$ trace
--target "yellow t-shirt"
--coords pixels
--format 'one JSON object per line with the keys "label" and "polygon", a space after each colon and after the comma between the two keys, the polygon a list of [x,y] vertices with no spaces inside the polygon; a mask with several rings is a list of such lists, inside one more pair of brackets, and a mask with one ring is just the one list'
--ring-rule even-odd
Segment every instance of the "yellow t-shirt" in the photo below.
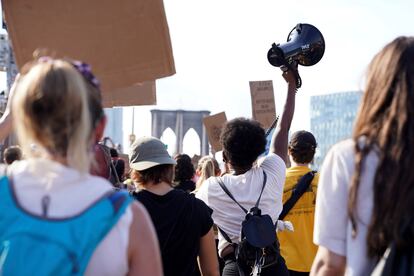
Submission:
{"label": "yellow t-shirt", "polygon": [[[316,174],[309,188],[299,199],[283,220],[287,221],[291,221],[294,227],[294,232],[284,231],[277,234],[279,239],[281,254],[284,258],[288,269],[301,272],[309,272],[317,250],[317,246],[313,242],[314,215],[316,198],[317,185],[320,174]],[[309,167],[298,166],[287,169],[286,174],[286,178],[283,197],[283,204],[291,197],[292,190],[303,175],[310,171]]]}

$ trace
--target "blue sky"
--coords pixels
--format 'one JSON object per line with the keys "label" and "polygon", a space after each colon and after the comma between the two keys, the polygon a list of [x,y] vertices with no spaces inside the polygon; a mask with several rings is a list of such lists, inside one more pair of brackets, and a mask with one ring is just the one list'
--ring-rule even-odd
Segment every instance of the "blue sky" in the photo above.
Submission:
{"label": "blue sky", "polygon": [[[363,89],[364,75],[367,65],[374,55],[387,43],[399,35],[414,35],[414,21],[412,13],[414,9],[414,1],[401,0],[391,1],[380,0],[356,1],[335,0],[327,1],[284,1],[264,0],[256,1],[234,0],[212,0],[208,1],[192,0],[164,0],[171,36],[177,73],[173,76],[157,81],[158,109],[208,109],[214,114],[225,110],[228,119],[240,116],[251,117],[251,105],[249,87],[249,81],[258,80],[273,80],[277,114],[281,111],[284,103],[286,86],[280,75],[279,69],[271,66],[266,59],[266,53],[273,42],[284,42],[290,30],[298,23],[308,23],[314,25],[324,34],[326,49],[323,59],[316,66],[299,68],[304,83],[297,95],[297,106],[291,130],[310,129],[309,108],[309,97],[313,95],[359,90]],[[150,119],[149,110],[155,107],[137,107],[141,120],[135,120],[137,130],[146,135],[150,135]],[[124,128],[128,131],[130,121],[126,118]]]}

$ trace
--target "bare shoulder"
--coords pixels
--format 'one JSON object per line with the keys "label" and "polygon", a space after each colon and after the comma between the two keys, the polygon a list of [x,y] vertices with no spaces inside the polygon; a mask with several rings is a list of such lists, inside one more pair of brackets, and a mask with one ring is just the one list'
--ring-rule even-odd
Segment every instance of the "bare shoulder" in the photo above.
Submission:
{"label": "bare shoulder", "polygon": [[135,201],[131,204],[131,208],[133,216],[133,222],[140,222],[140,223],[144,222],[151,221],[148,213],[143,204],[137,201]]}

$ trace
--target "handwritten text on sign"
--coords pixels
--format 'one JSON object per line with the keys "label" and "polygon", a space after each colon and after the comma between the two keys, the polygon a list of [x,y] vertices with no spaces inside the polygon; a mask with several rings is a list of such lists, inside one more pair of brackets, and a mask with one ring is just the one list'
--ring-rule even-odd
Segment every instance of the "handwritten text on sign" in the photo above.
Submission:
{"label": "handwritten text on sign", "polygon": [[252,104],[252,118],[260,122],[264,128],[269,128],[274,120],[276,116],[275,101],[274,96],[273,85],[271,80],[267,81],[249,81],[251,94]]}
{"label": "handwritten text on sign", "polygon": [[222,112],[217,114],[203,118],[203,122],[206,129],[207,135],[212,148],[215,152],[222,150],[222,148],[220,142],[220,137],[221,131],[224,125],[227,121],[227,119],[225,113],[226,112]]}

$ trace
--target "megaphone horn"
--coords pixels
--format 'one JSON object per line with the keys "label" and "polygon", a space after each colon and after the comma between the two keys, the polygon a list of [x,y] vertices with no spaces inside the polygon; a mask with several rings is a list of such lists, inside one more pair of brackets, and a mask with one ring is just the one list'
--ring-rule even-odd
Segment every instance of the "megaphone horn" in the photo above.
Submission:
{"label": "megaphone horn", "polygon": [[[295,61],[304,66],[310,66],[314,65],[320,61],[324,54],[325,48],[325,42],[321,32],[317,28],[312,25],[303,23],[298,23],[291,31],[288,36],[286,43],[278,44],[273,43],[272,47],[268,52],[267,57],[270,64],[277,67],[284,66],[288,67]],[[300,87],[300,84],[296,86]]]}

